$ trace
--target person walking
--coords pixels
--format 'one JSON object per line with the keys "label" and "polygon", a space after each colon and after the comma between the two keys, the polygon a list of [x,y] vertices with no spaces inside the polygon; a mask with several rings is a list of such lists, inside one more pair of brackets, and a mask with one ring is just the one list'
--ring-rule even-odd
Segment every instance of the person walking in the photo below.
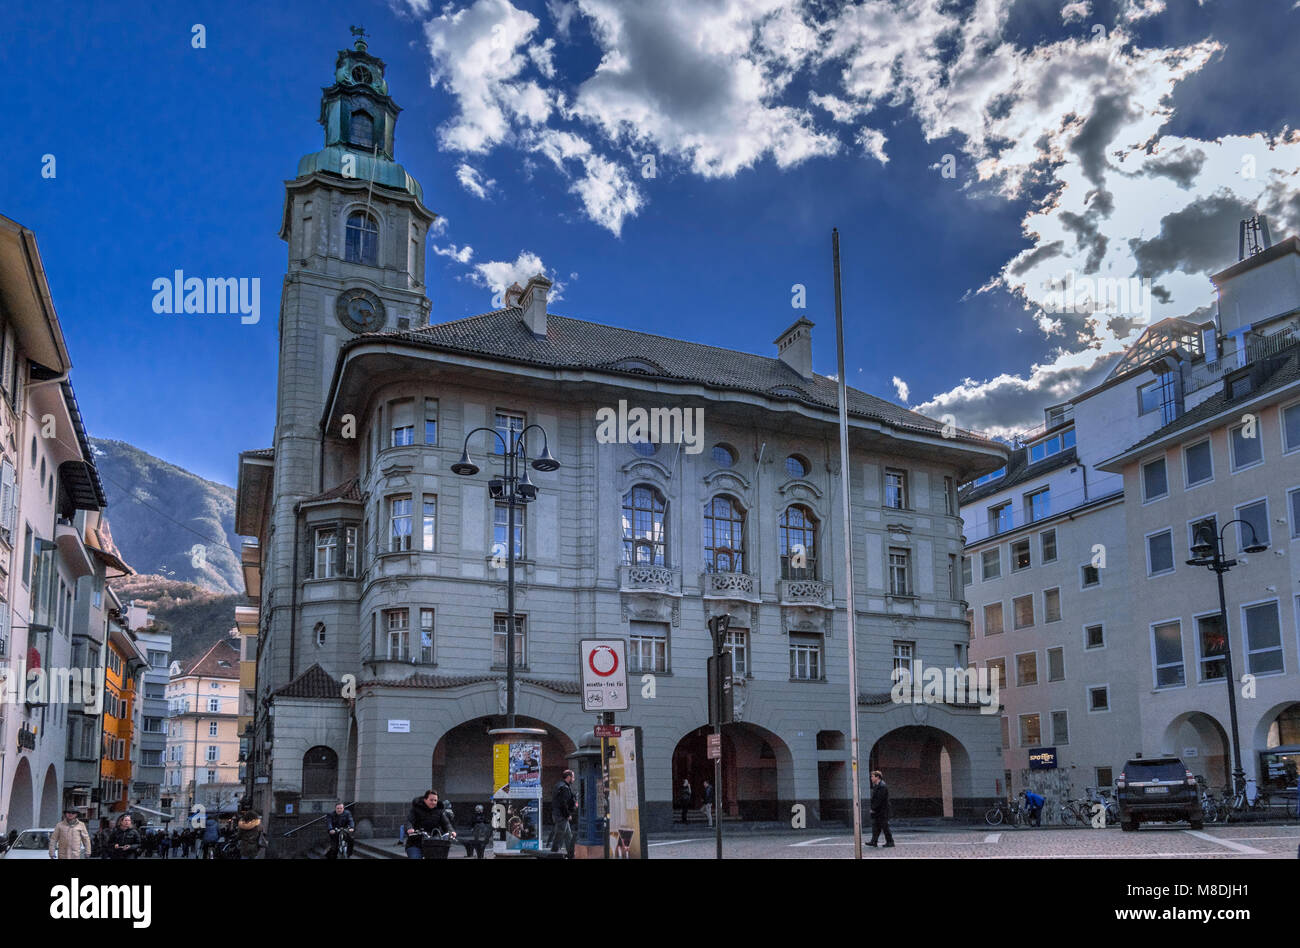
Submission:
{"label": "person walking", "polygon": [[101,818],[99,828],[92,840],[92,851],[95,858],[105,859],[109,857],[108,849],[111,841],[112,831],[108,818]]}
{"label": "person walking", "polygon": [[205,817],[201,845],[201,859],[215,859],[217,845],[219,841],[220,824],[218,819]]}
{"label": "person walking", "polygon": [[704,780],[703,785],[704,809],[709,826],[713,827],[713,810],[714,792],[712,784],[709,780]]}
{"label": "person walking", "polygon": [[483,859],[487,842],[490,840],[492,832],[490,822],[483,805],[479,804],[475,806],[474,814],[472,818],[469,838],[465,843],[467,857]]}
{"label": "person walking", "polygon": [[247,801],[242,801],[241,809],[238,815],[236,824],[239,850],[241,859],[260,859],[264,857],[264,849],[261,819],[259,814],[252,809],[251,802]]}
{"label": "person walking", "polygon": [[92,851],[92,845],[86,825],[80,821],[78,812],[74,809],[67,809],[64,815],[65,819],[57,824],[50,836],[49,855],[51,859],[76,859],[89,858]]}
{"label": "person walking", "polygon": [[577,799],[571,787],[575,777],[573,770],[566,769],[562,772],[562,777],[554,789],[552,803],[552,817],[553,825],[550,852],[556,852],[562,844],[567,858],[573,858],[575,846],[573,827],[578,811]]}
{"label": "person walking", "polygon": [[686,825],[688,818],[688,814],[693,798],[693,791],[689,779],[684,778],[678,793],[677,807],[681,810],[682,817],[681,822]]}
{"label": "person walking", "polygon": [[107,849],[108,858],[116,860],[125,859],[135,859],[140,855],[141,839],[139,831],[133,828],[132,817],[127,813],[119,819],[116,830],[112,833]]}
{"label": "person walking", "polygon": [[891,811],[888,788],[880,771],[871,771],[870,778],[871,787],[870,808],[872,824],[872,835],[868,846],[877,847],[878,839],[882,832],[885,838],[884,848],[890,848],[895,846],[889,824]]}

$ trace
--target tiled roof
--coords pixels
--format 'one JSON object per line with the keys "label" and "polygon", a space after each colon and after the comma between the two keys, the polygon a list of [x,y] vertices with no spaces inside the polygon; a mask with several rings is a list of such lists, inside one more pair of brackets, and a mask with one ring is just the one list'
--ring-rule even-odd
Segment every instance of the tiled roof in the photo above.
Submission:
{"label": "tiled roof", "polygon": [[1250,391],[1233,399],[1228,399],[1224,384],[1220,383],[1215,394],[1141,441],[1128,448],[1118,456],[1137,450],[1179,431],[1191,427],[1228,409],[1233,405],[1249,403],[1300,378],[1300,345],[1288,347],[1272,358],[1261,360],[1253,366],[1252,375],[1254,382]]}
{"label": "tiled roof", "polygon": [[[443,675],[423,673],[415,673],[404,679],[394,681],[384,680],[367,681],[358,688],[383,687],[424,688],[445,689],[492,681],[504,681],[504,674],[456,675]],[[560,679],[542,679],[516,675],[516,680],[521,683],[529,684],[563,694],[575,695],[580,693],[580,685],[576,680]]]}
{"label": "tiled roof", "polygon": [[1074,446],[1032,464],[1028,463],[1028,446],[1014,449],[1009,459],[1005,476],[959,493],[959,504],[963,505],[975,502],[998,493],[1008,487],[1023,483],[1063,467],[1076,463],[1078,455]]}
{"label": "tiled roof", "polygon": [[280,697],[318,699],[343,698],[342,684],[327,673],[318,663],[314,663],[294,680],[273,692],[273,696]]}
{"label": "tiled roof", "polygon": [[237,638],[224,637],[215,643],[198,659],[185,668],[179,677],[196,677],[238,679],[240,672],[240,655]]}
{"label": "tiled roof", "polygon": [[[346,348],[382,339],[397,340],[444,351],[482,355],[503,361],[554,368],[594,369],[622,375],[662,378],[696,383],[719,389],[736,390],[799,401],[828,411],[837,409],[837,381],[823,375],[805,379],[779,359],[700,344],[672,338],[548,314],[546,338],[537,338],[524,324],[520,307],[510,308],[412,330],[365,333],[344,344]],[[867,393],[848,388],[849,414],[910,431],[941,435],[943,424]],[[959,430],[955,440],[979,444],[993,444],[985,439]]]}
{"label": "tiled roof", "polygon": [[361,502],[363,498],[359,486],[359,478],[352,478],[324,492],[308,498],[302,503],[309,503],[333,500],[340,500],[356,502]]}

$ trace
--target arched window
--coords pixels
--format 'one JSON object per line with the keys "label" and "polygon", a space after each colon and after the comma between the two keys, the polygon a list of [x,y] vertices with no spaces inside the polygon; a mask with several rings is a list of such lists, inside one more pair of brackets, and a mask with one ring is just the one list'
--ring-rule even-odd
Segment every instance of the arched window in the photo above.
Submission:
{"label": "arched window", "polygon": [[325,746],[314,746],[303,755],[302,794],[303,799],[334,799],[337,794],[338,759],[333,750]]}
{"label": "arched window", "polygon": [[743,558],[745,513],[736,500],[724,495],[713,497],[706,505],[704,512],[704,550],[705,568],[707,572],[744,572]]}
{"label": "arched window", "polygon": [[734,448],[727,444],[723,443],[719,443],[712,447],[711,456],[715,464],[724,468],[731,467],[736,463],[738,456]]}
{"label": "arched window", "polygon": [[351,113],[349,140],[351,144],[371,149],[374,143],[374,121],[371,115],[363,110],[358,110]]}
{"label": "arched window", "polygon": [[785,469],[788,476],[792,478],[803,478],[807,476],[810,469],[810,466],[804,458],[798,455],[789,455],[785,461]]}
{"label": "arched window", "polygon": [[813,579],[817,578],[816,563],[816,544],[817,520],[808,508],[801,505],[792,505],[782,513],[779,523],[779,537],[782,579]]}
{"label": "arched window", "polygon": [[667,566],[665,518],[666,503],[662,494],[656,489],[647,485],[636,485],[624,496],[622,511],[623,537],[623,565],[644,565]]}
{"label": "arched window", "polygon": [[349,262],[359,263],[373,266],[377,265],[378,249],[378,227],[373,218],[362,212],[358,211],[352,213],[348,218],[346,226],[345,258]]}

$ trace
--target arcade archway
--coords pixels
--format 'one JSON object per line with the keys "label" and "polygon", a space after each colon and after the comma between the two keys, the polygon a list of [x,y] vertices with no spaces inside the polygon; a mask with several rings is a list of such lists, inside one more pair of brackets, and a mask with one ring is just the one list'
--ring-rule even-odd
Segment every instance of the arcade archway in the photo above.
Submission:
{"label": "arcade archway", "polygon": [[[492,749],[495,739],[487,731],[504,726],[500,716],[486,716],[467,721],[447,731],[435,745],[429,786],[439,792],[443,801],[452,801],[459,822],[464,814],[472,813],[474,804],[489,805],[493,794]],[[538,719],[518,715],[515,720],[518,727],[544,729],[547,733],[542,739],[542,761],[543,815],[544,825],[549,825],[550,796],[564,769],[572,767],[566,756],[576,749],[574,744],[561,729]]]}
{"label": "arcade archway", "polygon": [[29,762],[26,757],[20,757],[11,787],[10,802],[7,825],[10,830],[21,831],[35,826],[35,819],[33,779]]}
{"label": "arcade archway", "polygon": [[[789,806],[793,798],[792,755],[786,744],[774,733],[750,723],[736,723],[723,726],[722,740],[723,782],[719,808],[723,817],[751,821],[789,820]],[[714,780],[714,763],[707,755],[707,737],[713,730],[706,724],[690,732],[679,741],[673,753],[671,798],[675,807],[684,778],[690,782],[693,796],[691,810],[697,810],[703,806],[703,783]]]}
{"label": "arcade archway", "polygon": [[[886,733],[871,748],[867,772],[880,769],[889,788],[892,813],[897,817],[955,817],[955,801],[966,792],[956,793],[954,788],[968,788],[970,784],[970,758],[964,746],[951,734],[930,726],[908,725]],[[863,779],[864,807],[869,784]]]}

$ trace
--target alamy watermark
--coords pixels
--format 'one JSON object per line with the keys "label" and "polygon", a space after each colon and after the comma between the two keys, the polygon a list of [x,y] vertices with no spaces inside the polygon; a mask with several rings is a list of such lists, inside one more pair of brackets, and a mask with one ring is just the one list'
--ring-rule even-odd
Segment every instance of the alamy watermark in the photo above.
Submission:
{"label": "alamy watermark", "polygon": [[212,278],[184,277],[183,271],[175,270],[172,278],[160,277],[151,282],[155,293],[152,303],[153,312],[160,314],[241,314],[241,324],[256,324],[260,319],[260,278]]}
{"label": "alamy watermark", "polygon": [[634,443],[683,444],[687,454],[700,454],[703,448],[704,407],[688,408],[628,408],[626,400],[619,400],[617,409],[605,406],[596,411],[596,439],[598,443]]}
{"label": "alamy watermark", "polygon": [[891,678],[895,683],[891,691],[891,698],[895,704],[978,704],[981,714],[998,714],[1000,709],[999,694],[999,675],[997,669],[966,667],[925,667],[918,658],[911,668],[900,666],[893,670]]}
{"label": "alamy watermark", "polygon": [[1044,284],[1048,292],[1039,304],[1044,313],[1053,315],[1070,313],[1084,315],[1103,313],[1119,315],[1143,315],[1149,320],[1151,316],[1151,278],[1077,277],[1073,270],[1068,270],[1062,280],[1049,280]]}
{"label": "alamy watermark", "polygon": [[81,705],[87,713],[101,714],[103,703],[103,690],[99,685],[100,669],[92,667],[82,668],[61,666],[48,669],[41,667],[28,668],[26,658],[21,658],[10,667],[0,666],[0,702],[12,705],[23,703],[38,705],[54,704]]}

